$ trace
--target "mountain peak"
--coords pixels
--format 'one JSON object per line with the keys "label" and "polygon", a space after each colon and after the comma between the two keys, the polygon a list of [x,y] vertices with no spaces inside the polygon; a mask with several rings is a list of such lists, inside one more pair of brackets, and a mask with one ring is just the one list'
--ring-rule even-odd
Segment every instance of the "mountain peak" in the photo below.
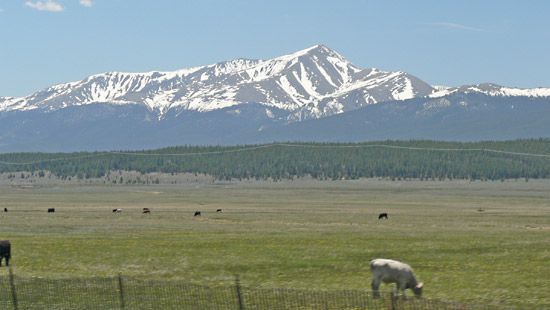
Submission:
{"label": "mountain peak", "polygon": [[296,52],[297,53],[304,52],[302,53],[320,52],[334,52],[334,50],[330,48],[325,45],[321,44],[317,44],[312,46],[311,46],[300,51]]}
{"label": "mountain peak", "polygon": [[322,44],[318,44],[289,54],[280,56],[275,59],[291,59],[298,58],[303,56],[318,57],[335,57],[339,59],[348,62],[345,58],[334,50]]}
{"label": "mountain peak", "polygon": [[168,72],[155,71],[142,73],[107,72],[90,76],[80,81],[56,85],[22,98],[3,98],[0,102],[0,111],[41,109],[48,111],[63,109],[67,107],[102,103],[116,105],[138,104],[158,113],[160,118],[173,108],[177,111],[188,110],[203,112],[217,110],[244,103],[253,102],[288,111],[293,113],[289,121],[323,117],[351,110],[366,105],[385,101],[406,99],[431,93],[431,87],[422,81],[413,79],[407,75],[402,73],[373,70],[363,70],[355,66],[334,50],[322,44],[318,44],[293,53],[266,60],[257,60],[241,58],[208,65]]}
{"label": "mountain peak", "polygon": [[95,104],[127,105],[132,104],[142,105],[159,114],[160,119],[170,110],[180,111],[187,110],[203,112],[216,110],[251,102],[287,111],[292,114],[288,121],[297,121],[309,118],[320,118],[387,101],[402,100],[419,97],[442,97],[456,92],[471,93],[480,93],[493,96],[515,96],[550,97],[550,88],[529,89],[509,88],[489,83],[456,87],[443,87],[435,88],[404,71],[390,72],[374,69],[363,69],[356,67],[336,51],[322,44],[317,44],[293,53],[266,60],[240,58],[213,64],[167,72],[155,71],[141,73],[107,72],[90,76],[80,81],[55,85],[22,98],[0,97],[0,111],[27,110],[39,109],[51,112],[68,107]]}

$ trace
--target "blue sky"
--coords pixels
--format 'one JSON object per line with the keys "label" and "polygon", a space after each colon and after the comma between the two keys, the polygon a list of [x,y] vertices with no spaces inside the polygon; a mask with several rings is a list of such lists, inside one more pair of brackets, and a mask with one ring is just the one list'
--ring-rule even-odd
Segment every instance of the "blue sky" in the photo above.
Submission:
{"label": "blue sky", "polygon": [[485,82],[521,87],[550,86],[550,1],[541,0],[519,1],[494,0],[478,1],[390,1],[256,0],[67,0],[0,0],[0,96],[23,96],[57,83],[79,80],[89,75],[109,71],[136,72],[158,70],[167,71],[237,58],[268,58],[289,53],[320,43],[335,49],[357,66],[406,71],[432,84],[453,86]]}

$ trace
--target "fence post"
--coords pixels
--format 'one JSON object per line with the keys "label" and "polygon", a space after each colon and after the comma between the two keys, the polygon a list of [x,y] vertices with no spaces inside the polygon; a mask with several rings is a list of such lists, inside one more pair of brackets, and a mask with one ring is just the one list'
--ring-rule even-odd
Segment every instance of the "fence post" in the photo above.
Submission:
{"label": "fence post", "polygon": [[124,291],[123,286],[123,281],[121,273],[119,273],[118,276],[119,295],[120,301],[120,307],[122,310],[125,309]]}
{"label": "fence post", "polygon": [[237,309],[241,310],[244,310],[244,307],[242,295],[240,282],[239,275],[236,275],[235,280],[236,291],[238,304],[239,308]]}
{"label": "fence post", "polygon": [[15,284],[13,271],[11,265],[8,270],[9,270],[9,280],[11,291],[14,310],[18,310],[18,302]]}
{"label": "fence post", "polygon": [[398,296],[396,293],[392,292],[390,292],[391,308],[391,310],[397,310],[398,308],[397,302]]}

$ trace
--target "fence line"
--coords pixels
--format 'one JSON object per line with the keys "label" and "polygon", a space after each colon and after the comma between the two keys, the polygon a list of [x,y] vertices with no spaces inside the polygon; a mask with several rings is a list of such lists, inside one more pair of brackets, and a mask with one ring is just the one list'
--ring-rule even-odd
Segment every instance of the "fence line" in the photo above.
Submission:
{"label": "fence line", "polygon": [[30,309],[124,309],[212,309],[226,310],[295,309],[328,309],[410,310],[440,309],[461,310],[479,310],[502,309],[497,307],[473,305],[427,299],[405,298],[396,296],[389,292],[384,292],[381,298],[374,298],[371,292],[358,290],[321,290],[274,288],[251,288],[241,286],[238,276],[233,285],[211,286],[191,284],[181,280],[159,280],[117,276],[109,278],[86,278],[64,279],[20,278],[11,273],[7,276],[0,276],[0,309]]}

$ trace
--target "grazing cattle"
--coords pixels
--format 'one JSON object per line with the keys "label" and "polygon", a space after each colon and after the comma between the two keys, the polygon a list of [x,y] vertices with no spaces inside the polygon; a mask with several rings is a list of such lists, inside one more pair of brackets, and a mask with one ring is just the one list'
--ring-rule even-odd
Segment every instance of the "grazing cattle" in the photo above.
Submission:
{"label": "grazing cattle", "polygon": [[142,213],[145,214],[150,214],[151,212],[149,208],[143,208],[143,209]]}
{"label": "grazing cattle", "polygon": [[197,216],[201,216],[201,212],[199,211],[195,211],[194,216],[196,217]]}
{"label": "grazing cattle", "polygon": [[381,219],[388,219],[388,214],[386,213],[380,213],[378,217],[379,221]]}
{"label": "grazing cattle", "polygon": [[371,282],[374,297],[380,297],[379,287],[382,282],[387,283],[396,283],[398,292],[401,291],[404,295],[406,289],[412,289],[416,297],[421,297],[422,293],[423,283],[418,282],[411,267],[407,264],[395,260],[387,259],[375,259],[370,262],[370,268],[373,276],[372,283]]}
{"label": "grazing cattle", "polygon": [[54,213],[55,212],[55,208],[48,208],[47,211],[49,213]]}
{"label": "grazing cattle", "polygon": [[11,245],[10,241],[6,240],[0,240],[0,268],[2,265],[2,259],[5,258],[6,262],[6,266],[9,266],[9,261],[11,257]]}
{"label": "grazing cattle", "polygon": [[218,213],[222,213],[222,209],[217,209],[216,212]]}
{"label": "grazing cattle", "polygon": [[4,212],[8,212],[8,209],[6,208],[4,208]]}
{"label": "grazing cattle", "polygon": [[122,211],[122,209],[120,208],[115,208],[117,209],[113,209],[112,212],[115,213],[121,213]]}

